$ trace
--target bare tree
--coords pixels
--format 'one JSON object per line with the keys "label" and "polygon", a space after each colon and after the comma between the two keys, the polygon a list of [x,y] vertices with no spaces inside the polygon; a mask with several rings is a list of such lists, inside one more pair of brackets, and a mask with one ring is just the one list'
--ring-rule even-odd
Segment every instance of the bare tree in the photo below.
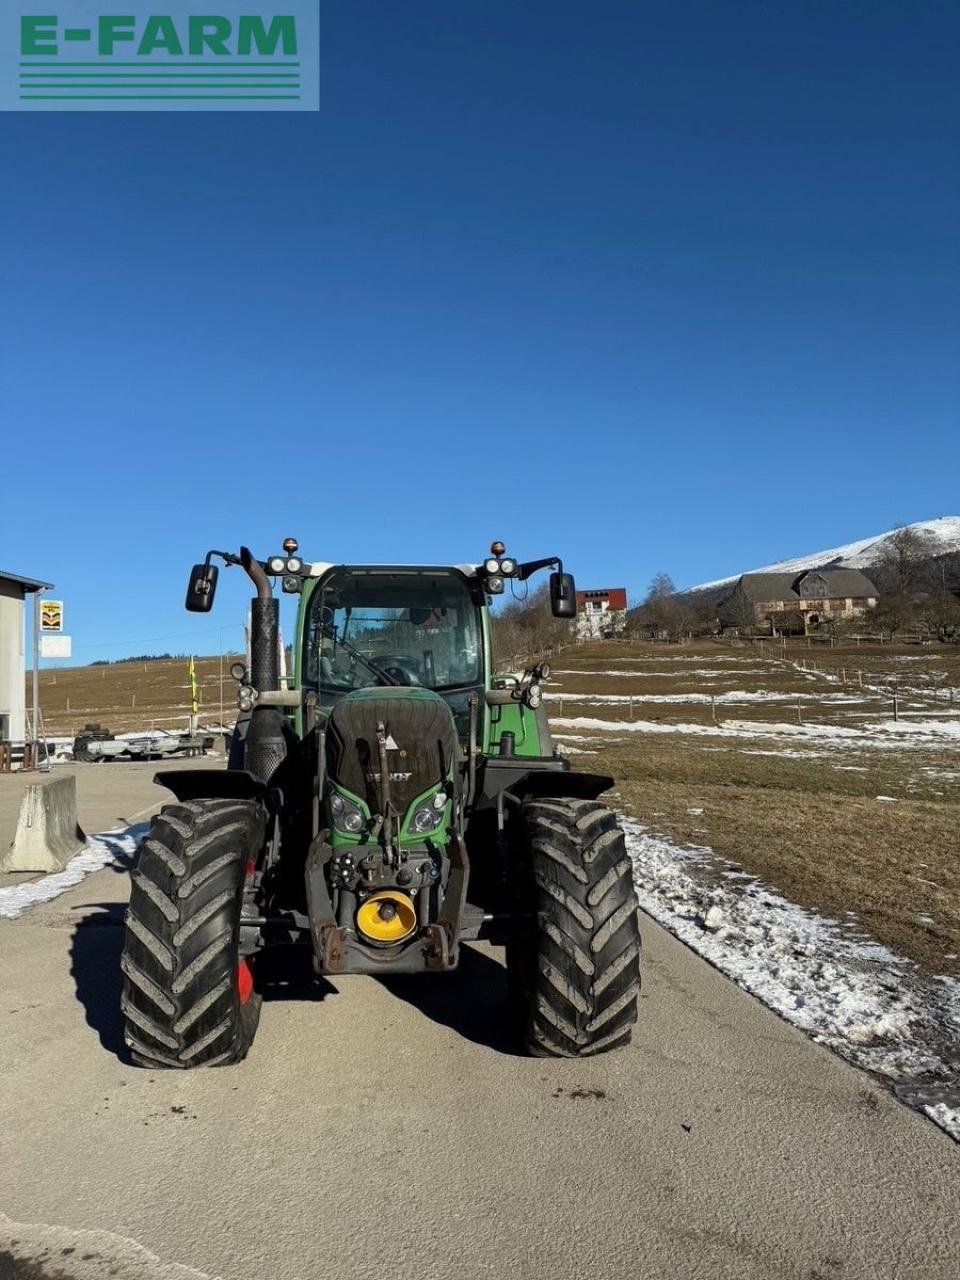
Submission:
{"label": "bare tree", "polygon": [[516,663],[532,662],[552,652],[558,644],[570,642],[572,629],[570,620],[553,618],[548,587],[545,583],[525,599],[511,601],[499,613],[491,615],[491,627],[495,662],[503,668]]}
{"label": "bare tree", "polygon": [[960,600],[950,591],[937,589],[929,595],[919,608],[924,622],[929,629],[937,634],[941,639],[955,637],[960,631]]}
{"label": "bare tree", "polygon": [[647,595],[637,612],[635,621],[655,635],[665,634],[672,638],[678,637],[686,627],[689,621],[687,604],[677,594],[672,578],[666,572],[660,572],[655,575],[650,584]]}
{"label": "bare tree", "polygon": [[884,594],[905,601],[913,600],[931,584],[931,561],[936,553],[936,544],[928,533],[907,526],[897,530],[884,540],[880,550],[880,554],[873,568],[875,580]]}
{"label": "bare tree", "polygon": [[870,614],[872,622],[883,630],[889,631],[891,637],[900,632],[907,631],[917,625],[917,611],[912,601],[907,596],[894,594],[882,595],[876,608]]}

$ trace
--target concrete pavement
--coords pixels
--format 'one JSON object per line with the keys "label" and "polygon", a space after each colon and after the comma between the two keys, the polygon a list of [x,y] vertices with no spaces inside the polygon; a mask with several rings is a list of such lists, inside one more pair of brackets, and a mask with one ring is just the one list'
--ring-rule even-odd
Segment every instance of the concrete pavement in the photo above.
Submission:
{"label": "concrete pavement", "polygon": [[[313,981],[307,964],[275,965],[255,1047],[242,1066],[189,1073],[146,1072],[126,1063],[118,1009],[125,872],[107,869],[0,930],[0,1276],[165,1280],[213,1275],[228,1280],[361,1280],[624,1277],[825,1280],[956,1280],[960,1250],[960,1147],[872,1082],[785,1024],[653,924],[644,919],[645,985],[636,1044],[627,1051],[579,1064],[515,1057],[506,1038],[504,977],[497,949],[472,947],[459,973],[383,983],[368,977]],[[144,782],[130,774],[130,796],[113,793],[109,824],[141,807]]]}

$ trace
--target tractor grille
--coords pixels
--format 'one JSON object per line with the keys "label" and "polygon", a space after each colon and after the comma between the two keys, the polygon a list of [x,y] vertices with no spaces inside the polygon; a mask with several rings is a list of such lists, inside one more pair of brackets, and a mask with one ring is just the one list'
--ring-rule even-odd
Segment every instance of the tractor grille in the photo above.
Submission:
{"label": "tractor grille", "polygon": [[382,722],[391,748],[387,753],[390,795],[395,810],[402,813],[414,798],[453,773],[460,752],[452,715],[445,701],[432,691],[418,688],[376,689],[348,693],[332,710],[327,731],[327,756],[330,778],[366,801],[373,814],[381,811],[380,765],[377,732]]}

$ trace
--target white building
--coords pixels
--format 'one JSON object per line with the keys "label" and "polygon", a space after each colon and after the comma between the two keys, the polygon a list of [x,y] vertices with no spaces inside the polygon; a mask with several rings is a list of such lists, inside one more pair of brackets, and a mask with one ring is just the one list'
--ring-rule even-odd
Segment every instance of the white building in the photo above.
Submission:
{"label": "white building", "polygon": [[607,638],[622,632],[626,624],[627,593],[625,588],[603,588],[577,591],[577,606],[576,633],[578,640]]}
{"label": "white building", "polygon": [[25,684],[24,602],[27,595],[51,588],[52,584],[10,573],[0,570],[0,741],[22,745],[26,737]]}

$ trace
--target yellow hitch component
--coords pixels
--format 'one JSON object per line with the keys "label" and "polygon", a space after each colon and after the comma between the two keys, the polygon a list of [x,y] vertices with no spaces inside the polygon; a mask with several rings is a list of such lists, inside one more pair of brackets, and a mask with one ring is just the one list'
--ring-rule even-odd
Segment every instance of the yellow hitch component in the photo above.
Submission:
{"label": "yellow hitch component", "polygon": [[399,890],[385,890],[372,895],[359,907],[356,916],[356,924],[359,932],[372,941],[381,945],[388,945],[398,943],[406,939],[415,931],[417,924],[416,910],[410,897]]}

